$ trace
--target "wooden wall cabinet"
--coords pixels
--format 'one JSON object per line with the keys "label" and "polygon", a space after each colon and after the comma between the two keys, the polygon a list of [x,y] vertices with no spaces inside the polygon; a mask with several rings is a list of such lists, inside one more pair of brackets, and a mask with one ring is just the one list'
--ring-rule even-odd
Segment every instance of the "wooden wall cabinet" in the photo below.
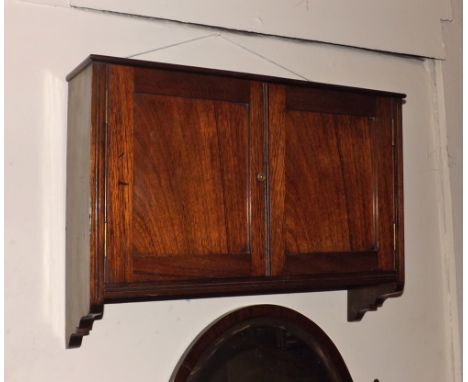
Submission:
{"label": "wooden wall cabinet", "polygon": [[403,217],[401,105],[405,95],[251,75],[100,56],[91,56],[68,76],[69,93],[67,184],[67,339],[69,348],[80,346],[83,335],[88,334],[94,320],[102,317],[104,304],[108,303],[177,298],[348,289],[348,320],[360,319],[366,310],[375,309],[386,297],[400,294],[403,288]]}

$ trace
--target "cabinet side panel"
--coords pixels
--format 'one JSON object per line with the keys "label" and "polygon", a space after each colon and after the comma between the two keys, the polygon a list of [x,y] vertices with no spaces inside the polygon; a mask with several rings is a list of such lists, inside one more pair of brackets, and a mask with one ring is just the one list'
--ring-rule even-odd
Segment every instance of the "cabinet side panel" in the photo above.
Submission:
{"label": "cabinet side panel", "polygon": [[396,223],[396,246],[395,267],[398,273],[398,284],[397,286],[399,291],[403,291],[405,277],[404,252],[404,204],[403,181],[403,142],[402,119],[402,99],[394,99],[395,136],[395,157],[396,179],[395,183],[396,203],[395,219]]}
{"label": "cabinet side panel", "polygon": [[378,185],[378,193],[377,210],[379,225],[378,224],[379,250],[379,268],[382,270],[395,270],[395,242],[394,231],[396,200],[395,196],[396,176],[395,158],[394,154],[395,134],[395,123],[393,113],[393,99],[386,97],[379,97],[377,105],[378,107],[375,124],[376,132],[376,150]]}
{"label": "cabinet side panel", "polygon": [[103,298],[105,241],[105,152],[106,64],[94,63],[74,77],[69,86],[68,140],[67,157],[67,218],[66,249],[67,253],[66,270],[66,323],[67,347],[80,347],[83,336],[89,334],[95,319],[101,319],[103,312]]}
{"label": "cabinet side panel", "polygon": [[90,238],[91,216],[90,159],[91,107],[92,85],[92,67],[90,66],[69,82],[68,109],[67,156],[67,190],[66,213],[66,336],[67,346],[71,335],[76,331],[80,324],[80,319],[89,313],[90,299]]}

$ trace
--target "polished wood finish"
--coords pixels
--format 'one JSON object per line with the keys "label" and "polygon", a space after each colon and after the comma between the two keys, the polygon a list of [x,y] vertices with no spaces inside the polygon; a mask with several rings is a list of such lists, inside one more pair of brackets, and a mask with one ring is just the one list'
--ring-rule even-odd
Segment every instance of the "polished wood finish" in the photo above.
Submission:
{"label": "polished wood finish", "polygon": [[231,103],[248,104],[250,100],[250,81],[230,78],[224,78],[214,75],[186,72],[136,68],[134,73],[135,89],[138,94],[153,94],[168,96],[189,98],[189,99],[225,101]]}
{"label": "polished wood finish", "polygon": [[374,197],[373,144],[370,124],[367,118],[318,113],[295,112],[287,112],[286,126],[285,173],[286,188],[285,203],[285,250],[290,254],[333,252],[372,252],[377,246],[375,227],[376,223],[373,207]]}
{"label": "polished wood finish", "polygon": [[343,89],[333,89],[315,88],[292,86],[285,87],[285,94],[286,109],[289,110],[321,113],[322,114],[334,114],[367,117],[373,117],[376,113],[376,95],[372,94],[364,94],[356,90],[343,91]]}
{"label": "polished wood finish", "polygon": [[[85,183],[69,192],[68,220],[85,206],[74,202],[73,193],[90,196],[91,228],[83,220],[72,228],[66,244],[90,230],[88,255],[91,262],[84,261],[84,274],[89,275],[89,312],[75,313],[84,319],[73,342],[78,346],[93,317],[101,317],[103,303],[179,298],[363,288],[377,291],[380,284],[392,285],[393,292],[385,291],[385,295],[401,293],[404,284],[403,237],[403,198],[401,112],[402,95],[368,90],[325,85],[253,75],[97,56],[92,56],[68,77],[72,90],[78,81],[85,81],[89,90],[70,93],[69,116],[69,179],[80,173],[73,149],[89,150],[89,173],[80,176],[89,178],[89,193],[85,193]],[[89,143],[77,145],[74,133],[83,103],[88,103],[88,116],[79,120],[79,128],[90,132]],[[349,293],[349,305],[362,312],[362,295]],[[67,256],[73,256],[74,250],[67,246]],[[67,300],[77,292],[71,288]]]}
{"label": "polished wood finish", "polygon": [[279,327],[291,333],[304,341],[320,360],[319,362],[329,371],[329,381],[343,382],[352,381],[351,376],[341,355],[335,345],[322,329],[305,316],[291,309],[274,305],[255,305],[242,308],[229,313],[216,320],[198,335],[180,359],[171,377],[170,382],[187,382],[195,374],[200,372],[200,364],[209,356],[214,353],[227,341],[234,335],[247,331],[251,328],[258,327]]}

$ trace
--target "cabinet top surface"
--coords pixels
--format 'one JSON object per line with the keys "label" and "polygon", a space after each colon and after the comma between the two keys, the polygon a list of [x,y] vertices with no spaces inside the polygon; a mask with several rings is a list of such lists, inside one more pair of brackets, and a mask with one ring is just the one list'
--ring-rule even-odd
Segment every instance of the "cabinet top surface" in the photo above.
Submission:
{"label": "cabinet top surface", "polygon": [[66,77],[67,81],[71,80],[85,68],[92,63],[101,63],[159,69],[192,73],[207,74],[228,77],[235,77],[241,79],[252,80],[296,86],[319,87],[326,87],[332,89],[357,92],[390,97],[405,98],[406,94],[377,90],[365,89],[361,88],[320,83],[262,75],[205,68],[172,64],[149,61],[131,59],[108,56],[91,54],[81,63]]}

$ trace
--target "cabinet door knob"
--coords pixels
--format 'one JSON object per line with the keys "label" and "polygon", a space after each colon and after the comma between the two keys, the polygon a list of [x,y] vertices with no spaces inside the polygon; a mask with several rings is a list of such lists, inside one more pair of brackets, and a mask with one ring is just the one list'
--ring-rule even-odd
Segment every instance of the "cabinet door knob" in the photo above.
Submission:
{"label": "cabinet door knob", "polygon": [[263,172],[259,172],[257,175],[257,180],[260,182],[264,182],[266,180],[266,176]]}

